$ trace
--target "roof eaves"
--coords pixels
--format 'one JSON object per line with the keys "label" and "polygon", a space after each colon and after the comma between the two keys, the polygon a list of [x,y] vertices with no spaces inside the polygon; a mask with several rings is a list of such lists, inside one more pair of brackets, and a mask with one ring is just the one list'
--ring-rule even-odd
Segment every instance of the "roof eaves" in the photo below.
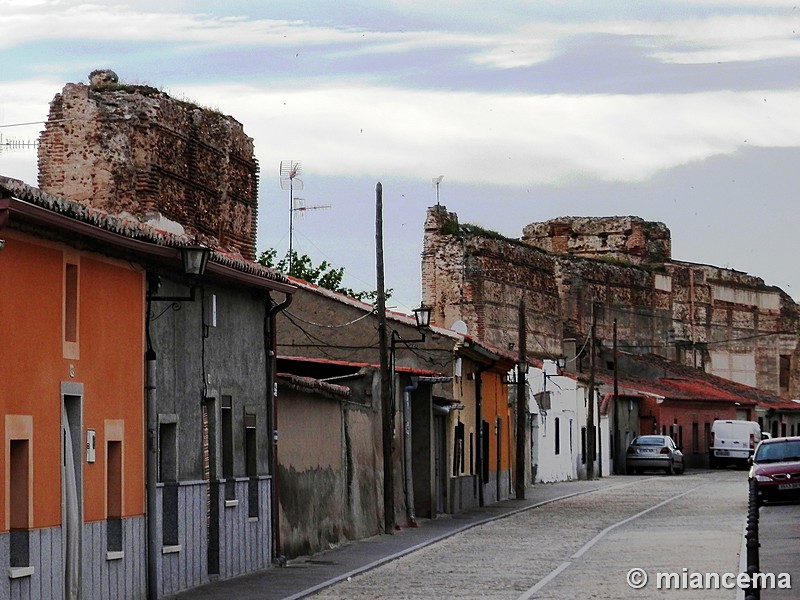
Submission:
{"label": "roof eaves", "polygon": [[[76,234],[122,251],[135,254],[139,260],[149,260],[176,264],[180,261],[179,248],[192,243],[191,238],[159,230],[135,219],[122,217],[60,197],[51,195],[17,180],[0,176],[0,190],[4,190],[10,195],[6,215],[49,228]],[[295,289],[283,273],[226,253],[213,248],[207,269],[210,274],[253,287],[292,293]]]}

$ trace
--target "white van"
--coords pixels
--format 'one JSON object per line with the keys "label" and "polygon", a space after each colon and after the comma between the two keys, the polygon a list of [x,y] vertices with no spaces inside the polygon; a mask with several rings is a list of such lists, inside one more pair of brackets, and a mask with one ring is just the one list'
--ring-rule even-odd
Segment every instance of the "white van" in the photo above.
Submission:
{"label": "white van", "polygon": [[714,420],[711,429],[711,437],[709,449],[709,468],[719,468],[731,464],[744,468],[748,466],[748,460],[753,454],[756,447],[763,437],[759,424],[753,421],[735,420]]}

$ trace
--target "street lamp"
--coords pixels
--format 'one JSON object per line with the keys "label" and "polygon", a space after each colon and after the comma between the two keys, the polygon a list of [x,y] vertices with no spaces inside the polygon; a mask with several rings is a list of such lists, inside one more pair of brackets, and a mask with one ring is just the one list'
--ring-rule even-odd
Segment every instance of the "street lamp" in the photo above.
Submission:
{"label": "street lamp", "polygon": [[204,274],[211,252],[210,248],[204,246],[194,245],[181,246],[180,249],[184,273],[188,275],[201,276]]}
{"label": "street lamp", "polygon": [[[212,251],[211,248],[194,244],[182,246],[179,249],[184,274],[196,280],[204,274]],[[158,274],[151,271],[148,275],[148,290],[147,299],[150,301],[165,301],[177,303],[187,301],[192,303],[195,299],[195,291],[196,285],[192,284],[190,288],[190,292],[189,296],[158,296],[157,292],[160,286],[160,278]]]}
{"label": "street lamp", "polygon": [[417,329],[421,331],[430,327],[430,322],[432,311],[431,307],[421,304],[418,308],[414,309],[413,312],[415,317]]}

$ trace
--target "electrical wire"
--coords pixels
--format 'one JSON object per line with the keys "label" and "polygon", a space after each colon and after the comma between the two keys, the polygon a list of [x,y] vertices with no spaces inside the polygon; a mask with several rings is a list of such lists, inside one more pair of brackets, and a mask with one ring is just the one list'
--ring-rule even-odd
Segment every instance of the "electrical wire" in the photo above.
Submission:
{"label": "electrical wire", "polygon": [[335,329],[341,328],[349,326],[375,314],[375,310],[367,313],[351,321],[337,325],[331,325],[316,323],[305,319],[285,309],[283,312],[304,323],[322,328]]}

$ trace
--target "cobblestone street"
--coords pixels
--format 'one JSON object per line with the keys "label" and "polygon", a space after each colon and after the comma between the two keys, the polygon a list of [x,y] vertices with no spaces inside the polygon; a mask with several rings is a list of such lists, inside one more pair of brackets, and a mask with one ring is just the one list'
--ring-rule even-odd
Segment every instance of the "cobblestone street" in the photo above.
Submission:
{"label": "cobblestone street", "polygon": [[[593,493],[567,498],[468,530],[314,595],[318,600],[343,598],[358,599],[393,598],[413,599],[444,598],[491,598],[496,599],[649,598],[658,594],[654,584],[655,572],[712,572],[717,573],[738,572],[742,532],[747,503],[746,475],[741,472],[727,471],[671,477],[619,478],[615,484]],[[626,582],[626,573],[637,566],[652,576],[650,584],[641,590],[632,589]],[[702,590],[702,598],[735,598],[736,589]]]}

